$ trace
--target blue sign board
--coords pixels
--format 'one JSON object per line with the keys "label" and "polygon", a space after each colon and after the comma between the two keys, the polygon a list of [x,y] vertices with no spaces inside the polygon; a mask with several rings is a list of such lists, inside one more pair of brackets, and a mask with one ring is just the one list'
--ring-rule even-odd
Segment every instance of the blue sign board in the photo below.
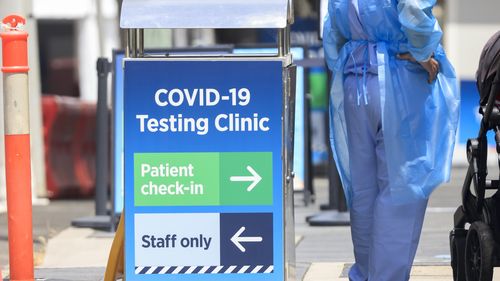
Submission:
{"label": "blue sign board", "polygon": [[[123,66],[124,52],[116,51],[113,55],[113,122],[114,126],[113,137],[113,173],[113,180],[112,206],[114,214],[121,214],[124,206],[124,167],[123,130],[124,126],[123,119]],[[305,186],[305,162],[304,155],[305,151],[304,134],[304,102],[305,92],[304,67],[297,66],[294,132],[294,150],[293,165],[295,174],[294,181],[294,190],[303,190]],[[277,53],[277,49],[273,48],[253,48],[237,48],[232,51],[237,54],[262,54]],[[174,50],[176,54],[194,54],[201,52],[205,54],[222,54],[227,53],[227,50],[196,49],[191,51],[183,50]],[[292,47],[291,51],[294,60],[299,60],[304,59],[304,49],[301,47]],[[316,125],[324,120],[320,120],[311,124]]]}
{"label": "blue sign board", "polygon": [[234,280],[249,281],[284,280],[283,161],[282,155],[283,77],[283,60],[270,58],[265,60],[235,59],[205,61],[191,60],[166,60],[144,59],[125,60],[124,77],[125,249],[125,272],[127,280]]}

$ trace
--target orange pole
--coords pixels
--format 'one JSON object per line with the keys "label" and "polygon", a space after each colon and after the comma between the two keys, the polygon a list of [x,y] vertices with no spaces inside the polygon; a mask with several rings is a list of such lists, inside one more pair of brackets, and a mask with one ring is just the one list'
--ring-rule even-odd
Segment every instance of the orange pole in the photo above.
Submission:
{"label": "orange pole", "polygon": [[2,61],[4,105],[6,175],[9,249],[10,281],[34,281],[34,274],[32,224],[31,179],[29,112],[28,85],[28,75],[27,32],[21,31],[18,25],[27,23],[23,17],[16,15],[11,15],[3,19],[3,23],[6,27],[0,35],[2,42]]}

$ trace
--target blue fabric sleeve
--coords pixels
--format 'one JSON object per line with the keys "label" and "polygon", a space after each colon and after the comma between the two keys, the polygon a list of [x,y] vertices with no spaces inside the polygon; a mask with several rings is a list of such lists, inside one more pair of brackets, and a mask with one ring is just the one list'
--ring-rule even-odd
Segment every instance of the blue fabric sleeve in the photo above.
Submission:
{"label": "blue fabric sleeve", "polygon": [[432,9],[436,1],[437,0],[399,0],[398,5],[399,20],[402,26],[402,30],[407,35],[409,46],[409,51],[417,61],[424,61],[430,57],[436,50],[440,42],[442,35],[441,29],[436,19],[432,13]]}
{"label": "blue fabric sleeve", "polygon": [[332,1],[330,1],[328,10],[328,14],[325,19],[323,34],[323,45],[327,64],[330,70],[334,71],[335,66],[339,57],[339,52],[343,45],[345,44],[346,40],[342,35],[339,30],[332,18],[333,12],[333,6]]}

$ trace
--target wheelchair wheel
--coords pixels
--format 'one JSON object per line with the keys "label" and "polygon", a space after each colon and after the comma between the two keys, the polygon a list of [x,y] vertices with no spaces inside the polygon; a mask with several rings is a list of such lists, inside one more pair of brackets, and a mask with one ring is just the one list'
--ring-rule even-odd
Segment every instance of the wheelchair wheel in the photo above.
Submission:
{"label": "wheelchair wheel", "polygon": [[494,241],[492,232],[488,225],[480,221],[475,221],[470,227],[466,238],[465,261],[466,281],[491,281],[493,277],[493,261]]}
{"label": "wheelchair wheel", "polygon": [[450,247],[451,261],[451,265],[453,272],[453,281],[466,281],[465,264],[465,254],[466,240],[467,230],[463,229],[455,229],[450,232]]}

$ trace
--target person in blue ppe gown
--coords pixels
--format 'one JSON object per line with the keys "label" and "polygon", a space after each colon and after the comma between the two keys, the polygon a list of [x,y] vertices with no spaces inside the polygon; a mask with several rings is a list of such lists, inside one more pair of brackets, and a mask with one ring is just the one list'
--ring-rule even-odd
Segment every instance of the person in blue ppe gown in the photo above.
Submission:
{"label": "person in blue ppe gown", "polygon": [[442,32],[431,11],[436,0],[330,0],[323,36],[325,56],[333,78],[330,94],[330,137],[334,155],[350,209],[352,238],[354,246],[355,263],[349,273],[350,280],[391,281],[408,280],[419,240],[428,199],[432,191],[440,184],[449,180],[452,156],[458,120],[459,101],[455,73],[440,44]]}

